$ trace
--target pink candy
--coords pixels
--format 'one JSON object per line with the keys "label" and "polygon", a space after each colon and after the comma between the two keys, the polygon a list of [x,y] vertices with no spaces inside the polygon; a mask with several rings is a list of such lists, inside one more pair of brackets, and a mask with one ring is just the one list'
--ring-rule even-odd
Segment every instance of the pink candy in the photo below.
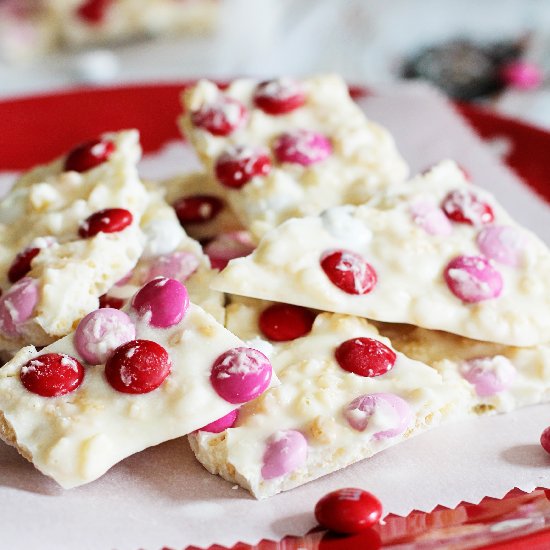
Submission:
{"label": "pink candy", "polygon": [[0,299],[0,332],[9,337],[17,337],[19,333],[19,326],[24,323],[30,318],[39,299],[39,291],[37,281],[29,277],[24,277],[14,284]]}
{"label": "pink candy", "polygon": [[103,308],[92,312],[83,318],[76,329],[74,337],[74,343],[77,351],[85,361],[93,365],[105,363],[108,358],[117,347],[135,338],[136,333],[134,325],[126,313],[113,308]]}
{"label": "pink candy", "polygon": [[464,302],[469,303],[476,303],[485,300],[496,298],[501,294],[503,286],[503,280],[501,275],[491,264],[489,260],[482,256],[460,256],[455,258],[447,265],[444,275],[447,284],[452,293]]}
{"label": "pink candy", "polygon": [[201,428],[199,431],[203,431],[211,433],[219,433],[224,431],[234,426],[238,416],[238,408],[225,415],[217,420],[212,422]]}
{"label": "pink candy", "polygon": [[269,385],[272,375],[272,367],[267,357],[257,350],[244,347],[237,347],[229,350],[218,357],[214,363],[211,371],[210,380],[214,389],[222,398],[231,403],[238,404],[247,402],[261,395]]}
{"label": "pink candy", "polygon": [[196,271],[200,264],[198,259],[193,253],[182,251],[178,251],[170,254],[163,255],[156,258],[146,274],[143,283],[150,281],[157,277],[162,277],[175,279],[184,282]]}
{"label": "pink candy", "polygon": [[141,317],[148,317],[148,322],[153,326],[161,328],[168,328],[180,322],[189,307],[189,298],[187,290],[183,284],[174,279],[160,277],[152,280],[140,289],[134,297],[132,301],[132,306],[138,313]]}
{"label": "pink candy", "polygon": [[452,224],[442,210],[437,205],[430,201],[426,200],[419,200],[410,205],[410,212],[413,218],[414,222],[430,235],[439,235],[446,236],[452,234]]}
{"label": "pink candy", "polygon": [[540,442],[543,449],[549,454],[550,454],[550,427],[547,427],[542,433],[541,435]]}
{"label": "pink candy", "polygon": [[205,247],[204,251],[208,256],[211,262],[212,267],[216,269],[223,269],[230,260],[248,255],[254,251],[255,247],[248,232],[244,231],[235,231],[222,234],[218,236]]}
{"label": "pink candy", "polygon": [[521,90],[529,90],[534,89],[540,86],[543,80],[543,73],[540,67],[536,64],[521,60],[519,61],[514,61],[507,64],[501,69],[501,77],[505,84]]}
{"label": "pink candy", "polygon": [[294,471],[302,466],[307,461],[307,440],[301,432],[294,430],[285,430],[276,432],[266,441],[266,448],[263,457],[263,464],[261,472],[263,479],[267,480],[279,477]]}
{"label": "pink candy", "polygon": [[526,241],[525,235],[517,228],[510,226],[501,226],[491,225],[481,230],[477,237],[477,243],[482,253],[489,258],[494,260],[499,263],[513,267],[518,267],[521,263],[525,249]]}
{"label": "pink candy", "polygon": [[410,407],[407,402],[400,397],[394,394],[380,393],[361,395],[348,404],[344,411],[344,416],[351,427],[358,431],[363,431],[367,428],[373,414],[378,413],[383,424],[387,424],[387,428],[374,434],[374,439],[383,439],[397,436],[403,433],[410,426],[412,419],[412,413]]}
{"label": "pink candy", "polygon": [[493,357],[482,357],[474,358],[464,362],[461,368],[461,374],[467,381],[474,385],[477,395],[483,397],[495,395],[511,387],[516,377],[516,369],[507,357],[497,355]]}
{"label": "pink candy", "polygon": [[333,150],[332,145],[329,138],[319,133],[306,130],[295,130],[297,131],[282,134],[277,138],[274,144],[274,152],[277,159],[280,163],[292,163],[307,166],[323,161],[331,155]]}

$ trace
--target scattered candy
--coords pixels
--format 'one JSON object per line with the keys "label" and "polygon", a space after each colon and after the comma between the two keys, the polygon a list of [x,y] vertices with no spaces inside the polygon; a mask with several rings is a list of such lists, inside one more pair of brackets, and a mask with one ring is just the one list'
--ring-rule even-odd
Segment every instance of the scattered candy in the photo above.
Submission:
{"label": "scattered candy", "polygon": [[477,243],[482,253],[489,258],[499,263],[513,267],[518,267],[521,263],[525,253],[526,241],[525,235],[517,228],[510,226],[502,226],[492,225],[482,229],[477,237]]}
{"label": "scattered candy", "polygon": [[301,432],[294,430],[285,430],[274,433],[266,442],[266,448],[263,457],[263,465],[261,471],[262,479],[269,480],[282,476],[294,471],[302,466],[306,462],[308,445],[305,437]]}
{"label": "scattered candy", "polygon": [[112,4],[114,0],[86,0],[77,8],[77,13],[80,18],[91,25],[97,25],[103,22],[107,15],[108,10]]}
{"label": "scattered candy", "polygon": [[228,402],[238,404],[247,402],[261,395],[268,388],[272,375],[272,367],[267,357],[256,349],[240,347],[231,349],[219,356],[213,364],[210,380],[215,391]]}
{"label": "scattered candy", "polygon": [[29,361],[21,368],[20,375],[20,379],[24,387],[31,392],[44,397],[58,397],[72,392],[80,386],[84,378],[84,367],[74,358],[64,354],[52,353],[48,353],[39,356]]}
{"label": "scattered candy", "polygon": [[535,89],[539,87],[543,80],[543,71],[539,65],[526,61],[518,60],[505,64],[500,71],[500,75],[504,83],[509,86],[526,91]]}
{"label": "scattered candy", "polygon": [[540,440],[541,445],[546,452],[550,454],[550,427],[548,427],[542,432]]}
{"label": "scattered candy", "polygon": [[210,260],[212,268],[217,269],[224,269],[230,260],[241,257],[247,256],[254,251],[255,247],[250,235],[247,231],[234,231],[219,235],[204,247],[204,251]]}
{"label": "scattered candy", "polygon": [[144,286],[137,292],[132,301],[132,306],[142,318],[146,318],[149,323],[153,326],[161,328],[167,328],[179,323],[185,314],[189,306],[189,298],[187,290],[182,283],[174,279],[160,277],[151,281]]}
{"label": "scattered candy", "polygon": [[116,391],[133,394],[139,394],[148,393],[158,388],[164,381],[170,373],[172,365],[168,352],[162,346],[155,342],[147,340],[132,340],[117,348],[107,361],[105,367],[105,375],[109,383]]}
{"label": "scattered candy", "polygon": [[268,339],[279,342],[292,340],[304,336],[310,332],[316,316],[313,312],[308,309],[299,306],[286,304],[274,304],[265,309],[260,315],[259,320],[259,326],[261,331]]}
{"label": "scattered candy", "polygon": [[302,106],[305,102],[305,93],[300,83],[288,78],[281,78],[274,80],[266,81],[259,84],[254,94],[254,104],[266,113],[272,115],[281,115],[286,114]]}
{"label": "scattered candy", "polygon": [[494,220],[494,214],[491,206],[478,196],[475,192],[468,190],[456,190],[449,193],[444,199],[442,203],[442,208],[448,218],[457,223],[464,223],[476,226],[479,226],[490,223]]}
{"label": "scattered candy", "polygon": [[99,232],[109,233],[120,232],[130,225],[133,221],[133,217],[130,211],[120,208],[112,208],[99,211],[91,215],[80,225],[78,233],[81,238],[90,238],[96,236]]}
{"label": "scattered candy", "polygon": [[306,130],[298,130],[291,132],[282,134],[275,140],[273,148],[275,155],[279,163],[292,163],[304,166],[309,166],[321,162],[330,156],[333,151],[332,145],[329,138],[319,133]]}
{"label": "scattered candy", "polygon": [[12,286],[5,294],[0,297],[0,332],[10,337],[16,337],[19,333],[19,326],[26,322],[30,318],[39,299],[39,291],[37,281],[29,277],[24,277]]}
{"label": "scattered candy", "polygon": [[496,298],[501,294],[503,287],[503,280],[501,275],[491,264],[489,260],[482,256],[460,256],[453,259],[447,266],[444,272],[444,278],[451,292],[465,303],[476,303],[485,300]]}
{"label": "scattered candy", "polygon": [[81,173],[92,169],[106,162],[115,151],[115,146],[113,142],[108,140],[101,140],[99,139],[87,142],[80,145],[71,151],[65,159],[64,171],[73,171]]}
{"label": "scattered candy", "polygon": [[348,404],[344,411],[344,416],[351,427],[358,431],[364,431],[368,427],[370,419],[375,413],[381,416],[384,429],[373,434],[373,438],[378,439],[390,438],[400,435],[410,426],[413,416],[411,409],[407,402],[395,394],[382,393],[363,395],[358,397]]}
{"label": "scattered candy", "polygon": [[372,338],[362,337],[348,340],[339,345],[335,352],[335,358],[342,369],[366,377],[371,377],[383,375],[392,369],[396,361],[397,357],[394,351],[380,341]]}
{"label": "scattered candy", "polygon": [[224,152],[217,160],[215,166],[215,171],[216,177],[221,184],[227,187],[237,189],[241,188],[255,177],[259,177],[266,176],[271,171],[271,161],[268,154],[261,150],[257,150],[247,147],[238,147],[238,146]]}
{"label": "scattered candy", "polygon": [[469,359],[462,364],[461,371],[462,376],[469,382],[474,385],[477,395],[481,397],[485,397],[495,395],[510,388],[515,380],[517,373],[514,366],[508,358],[500,355],[490,357],[480,357]]}
{"label": "scattered candy", "polygon": [[193,195],[195,196],[181,197],[172,205],[182,226],[189,224],[196,224],[205,223],[214,219],[224,207],[223,201],[219,197],[208,195]]}
{"label": "scattered candy", "polygon": [[239,101],[224,95],[220,95],[217,101],[209,104],[204,105],[199,109],[191,113],[191,118],[193,125],[206,131],[216,136],[226,136],[230,134],[246,121],[248,115],[245,107]]}
{"label": "scattered candy", "polygon": [[208,432],[213,433],[220,433],[234,426],[236,422],[238,415],[238,409],[236,409],[219,419],[215,421],[210,423],[199,430],[200,431]]}
{"label": "scattered candy", "polygon": [[331,492],[324,496],[315,506],[315,517],[318,523],[323,527],[339,533],[352,534],[368,529],[379,521],[382,515],[382,504],[375,496],[368,492],[357,488],[347,488]]}
{"label": "scattered candy", "polygon": [[81,320],[75,332],[74,337],[75,348],[84,360],[92,365],[103,364],[117,347],[135,338],[136,333],[134,325],[126,313],[110,308],[102,308],[90,313]]}
{"label": "scattered candy", "polygon": [[339,250],[325,253],[321,260],[321,267],[331,282],[340,289],[349,294],[367,294],[373,290],[377,282],[377,275],[372,266],[361,256],[354,252]]}

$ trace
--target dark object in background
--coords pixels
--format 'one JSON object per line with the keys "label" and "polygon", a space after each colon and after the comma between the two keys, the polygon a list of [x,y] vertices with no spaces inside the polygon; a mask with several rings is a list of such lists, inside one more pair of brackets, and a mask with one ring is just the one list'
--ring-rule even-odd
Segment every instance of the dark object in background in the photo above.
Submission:
{"label": "dark object in background", "polygon": [[523,44],[519,41],[506,41],[485,45],[480,45],[467,40],[454,40],[444,44],[426,48],[404,62],[401,74],[406,78],[418,78],[426,80],[439,87],[454,99],[463,100],[471,100],[483,97],[501,90],[505,86],[500,77],[500,70],[503,65],[519,58],[523,50]]}

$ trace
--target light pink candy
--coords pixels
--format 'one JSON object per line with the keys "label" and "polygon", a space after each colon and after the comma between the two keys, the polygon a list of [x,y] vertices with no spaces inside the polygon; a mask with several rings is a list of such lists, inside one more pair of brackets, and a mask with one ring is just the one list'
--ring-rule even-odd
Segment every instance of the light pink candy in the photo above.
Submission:
{"label": "light pink candy", "polygon": [[10,337],[16,337],[19,333],[19,326],[24,323],[30,318],[39,299],[39,291],[37,281],[29,277],[24,277],[14,284],[0,299],[0,332]]}
{"label": "light pink candy", "polygon": [[519,60],[508,63],[501,69],[501,76],[505,84],[509,85],[521,90],[529,90],[534,89],[540,86],[543,80],[543,73],[540,67],[533,63]]}
{"label": "light pink candy", "polygon": [[[511,387],[516,377],[517,372],[512,363],[506,358],[502,356],[494,357],[482,357],[474,358],[464,362],[461,368],[462,376],[468,381],[475,386],[476,393],[482,397],[495,395]],[[500,362],[498,370],[496,368],[496,361]]]}
{"label": "light pink candy", "polygon": [[216,269],[223,269],[230,260],[237,258],[246,256],[253,252],[255,248],[249,233],[245,231],[236,231],[221,234],[204,247],[204,251],[208,256],[211,262],[212,267]]}
{"label": "light pink candy", "polygon": [[135,327],[131,320],[126,313],[112,308],[101,308],[90,313],[81,320],[75,332],[74,339],[75,348],[85,361],[93,365],[105,363],[108,358],[115,349],[121,345],[134,339],[136,334]]}
{"label": "light pink candy", "polygon": [[[378,407],[387,407],[391,409],[395,417],[395,424],[391,427],[382,431],[375,433],[373,437],[377,439],[383,439],[397,436],[403,433],[409,426],[412,420],[412,413],[410,407],[407,402],[395,394],[381,393],[370,394],[362,395],[350,402],[344,411],[344,416],[351,427],[358,431],[363,431],[367,428],[370,419]],[[353,414],[353,411],[359,411],[365,415]]]}
{"label": "light pink candy", "polygon": [[247,402],[261,395],[269,385],[272,375],[272,367],[267,357],[259,351],[252,348],[238,347],[229,350],[218,357],[214,363],[211,371],[210,380],[214,389],[222,398],[231,403],[238,404]]}
{"label": "light pink candy", "polygon": [[305,437],[301,432],[294,430],[285,430],[274,433],[266,442],[266,448],[263,457],[263,464],[261,472],[263,479],[267,480],[279,477],[294,471],[299,468],[306,462],[308,445]]}
{"label": "light pink candy", "polygon": [[477,243],[482,253],[489,258],[493,259],[499,263],[513,267],[517,267],[521,264],[526,244],[526,239],[524,234],[517,228],[510,226],[493,226],[488,226],[481,230],[477,237]]}
{"label": "light pink candy", "polygon": [[132,301],[132,307],[137,311],[140,316],[144,317],[148,316],[149,323],[153,326],[161,328],[167,328],[179,323],[185,314],[189,306],[189,298],[187,290],[182,283],[174,279],[160,277],[151,281],[145,285],[137,292]]}
{"label": "light pink candy", "polygon": [[281,134],[276,140],[274,144],[274,153],[279,163],[292,163],[307,166],[323,161],[332,154],[333,148],[329,138],[320,133],[306,130],[297,130],[297,131]]}
{"label": "light pink candy", "polygon": [[184,282],[196,271],[200,263],[197,257],[192,253],[184,251],[178,251],[172,253],[163,255],[156,258],[147,273],[143,282],[147,282],[157,277],[163,277],[172,278]]}
{"label": "light pink candy", "polygon": [[446,236],[452,233],[453,226],[445,214],[439,206],[428,200],[419,200],[410,205],[410,212],[413,218],[414,222],[430,235],[439,235]]}
{"label": "light pink candy", "polygon": [[226,415],[213,422],[212,422],[201,428],[199,431],[203,431],[213,433],[219,433],[234,426],[238,416],[238,409],[235,409]]}
{"label": "light pink candy", "polygon": [[453,259],[447,266],[444,273],[445,280],[451,292],[465,303],[476,303],[485,300],[496,298],[501,294],[503,286],[503,280],[501,275],[491,264],[488,259],[482,256],[460,256]]}

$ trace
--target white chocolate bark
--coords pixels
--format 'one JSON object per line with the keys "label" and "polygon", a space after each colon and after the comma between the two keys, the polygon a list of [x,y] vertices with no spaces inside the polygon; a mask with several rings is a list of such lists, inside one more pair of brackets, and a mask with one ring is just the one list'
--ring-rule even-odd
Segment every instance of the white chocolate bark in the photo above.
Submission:
{"label": "white chocolate bark", "polygon": [[[10,284],[7,278],[8,269],[18,254],[29,247],[38,246],[41,252],[32,260],[31,269],[27,275],[38,283],[39,299],[31,318],[19,327],[17,336],[0,334],[0,350],[14,351],[27,344],[43,346],[70,332],[78,320],[97,307],[99,297],[133,268],[144,250],[145,238],[139,226],[140,220],[148,201],[147,193],[138,176],[136,165],[140,157],[139,135],[135,130],[102,136],[114,143],[115,149],[107,161],[97,167],[82,173],[63,171],[64,156],[49,164],[32,170],[21,177],[10,192],[0,203],[0,283],[5,292]],[[123,207],[133,214],[133,223],[123,230],[115,233],[100,233],[86,240],[78,236],[79,225],[93,213],[110,207]]]}
{"label": "white chocolate bark", "polygon": [[[169,328],[156,328],[130,314],[136,326],[136,338],[157,342],[167,350],[172,362],[171,372],[160,387],[148,393],[135,395],[117,392],[106,381],[103,365],[87,366],[75,348],[73,333],[38,352],[33,346],[24,348],[0,370],[0,436],[8,443],[14,446],[43,473],[51,477],[66,489],[95,480],[122,459],[146,448],[191,432],[231,412],[237,406],[220,397],[212,387],[209,377],[214,361],[228,349],[244,346],[239,339],[216,322],[214,318],[192,303],[181,322]],[[26,390],[20,380],[20,369],[31,359],[50,352],[64,353],[79,360],[86,367],[83,384],[71,393],[60,397],[42,397]],[[278,383],[273,375],[271,385]]]}
{"label": "white chocolate bark", "polygon": [[305,92],[306,100],[304,105],[287,114],[272,116],[255,107],[252,98],[259,81],[244,79],[235,81],[222,93],[241,102],[248,110],[247,122],[226,137],[218,137],[193,125],[191,113],[217,100],[222,92],[211,82],[203,80],[183,94],[185,113],[181,119],[182,131],[195,147],[209,174],[215,177],[215,164],[220,155],[232,146],[269,150],[277,136],[293,130],[307,130],[321,133],[330,139],[334,152],[324,161],[306,167],[295,164],[277,164],[272,154],[272,170],[267,176],[255,177],[238,190],[223,187],[226,197],[243,225],[258,236],[289,218],[317,214],[328,207],[348,203],[358,204],[363,202],[377,190],[393,183],[403,181],[407,175],[407,168],[397,151],[392,138],[386,130],[367,119],[362,111],[350,98],[346,84],[338,76],[331,75],[304,79],[301,83]]}
{"label": "white chocolate bark", "polygon": [[[348,206],[331,209],[319,216],[290,220],[267,234],[249,257],[233,260],[214,282],[213,288],[234,294],[295,304],[327,311],[350,314],[382,321],[403,323],[446,331],[475,339],[519,346],[532,346],[550,341],[550,251],[536,236],[518,226],[490,194],[469,184],[458,167],[453,162],[443,162],[428,173],[378,196],[361,207]],[[453,258],[460,256],[482,256],[477,240],[482,227],[464,223],[451,223],[448,234],[433,235],[427,232],[411,212],[411,205],[418,201],[431,202],[435,210],[447,194],[453,190],[473,191],[493,208],[495,226],[512,228],[523,240],[516,267],[489,260],[489,265],[499,272],[502,279],[501,296],[468,304],[451,292],[444,279],[445,268]],[[319,264],[323,255],[334,250],[350,251],[361,255],[376,271],[377,283],[368,294],[348,294],[333,284]]]}
{"label": "white chocolate bark", "polygon": [[[218,434],[201,431],[189,436],[190,444],[198,459],[208,470],[242,486],[259,499],[293,488],[371,456],[399,442],[461,415],[464,402],[470,398],[463,384],[445,380],[436,370],[398,353],[395,365],[388,373],[374,377],[365,377],[343,370],[334,359],[335,349],[345,340],[360,337],[374,338],[390,346],[389,340],[378,335],[375,328],[363,319],[321,312],[316,319],[311,333],[291,342],[275,344],[270,359],[282,385],[266,392],[256,400],[241,407],[236,426]],[[394,420],[391,411],[382,409],[374,413],[365,430],[359,431],[351,427],[344,416],[345,407],[360,395],[391,392],[406,401],[412,414],[409,426],[402,435],[377,439],[376,434],[388,428]],[[276,434],[286,430],[297,430],[307,439],[307,460],[296,469],[278,477],[263,479],[262,466],[266,450],[266,442]],[[233,328],[242,327],[242,336],[248,338],[254,333],[253,322],[259,313],[258,305],[233,304],[228,310],[228,325]]]}

